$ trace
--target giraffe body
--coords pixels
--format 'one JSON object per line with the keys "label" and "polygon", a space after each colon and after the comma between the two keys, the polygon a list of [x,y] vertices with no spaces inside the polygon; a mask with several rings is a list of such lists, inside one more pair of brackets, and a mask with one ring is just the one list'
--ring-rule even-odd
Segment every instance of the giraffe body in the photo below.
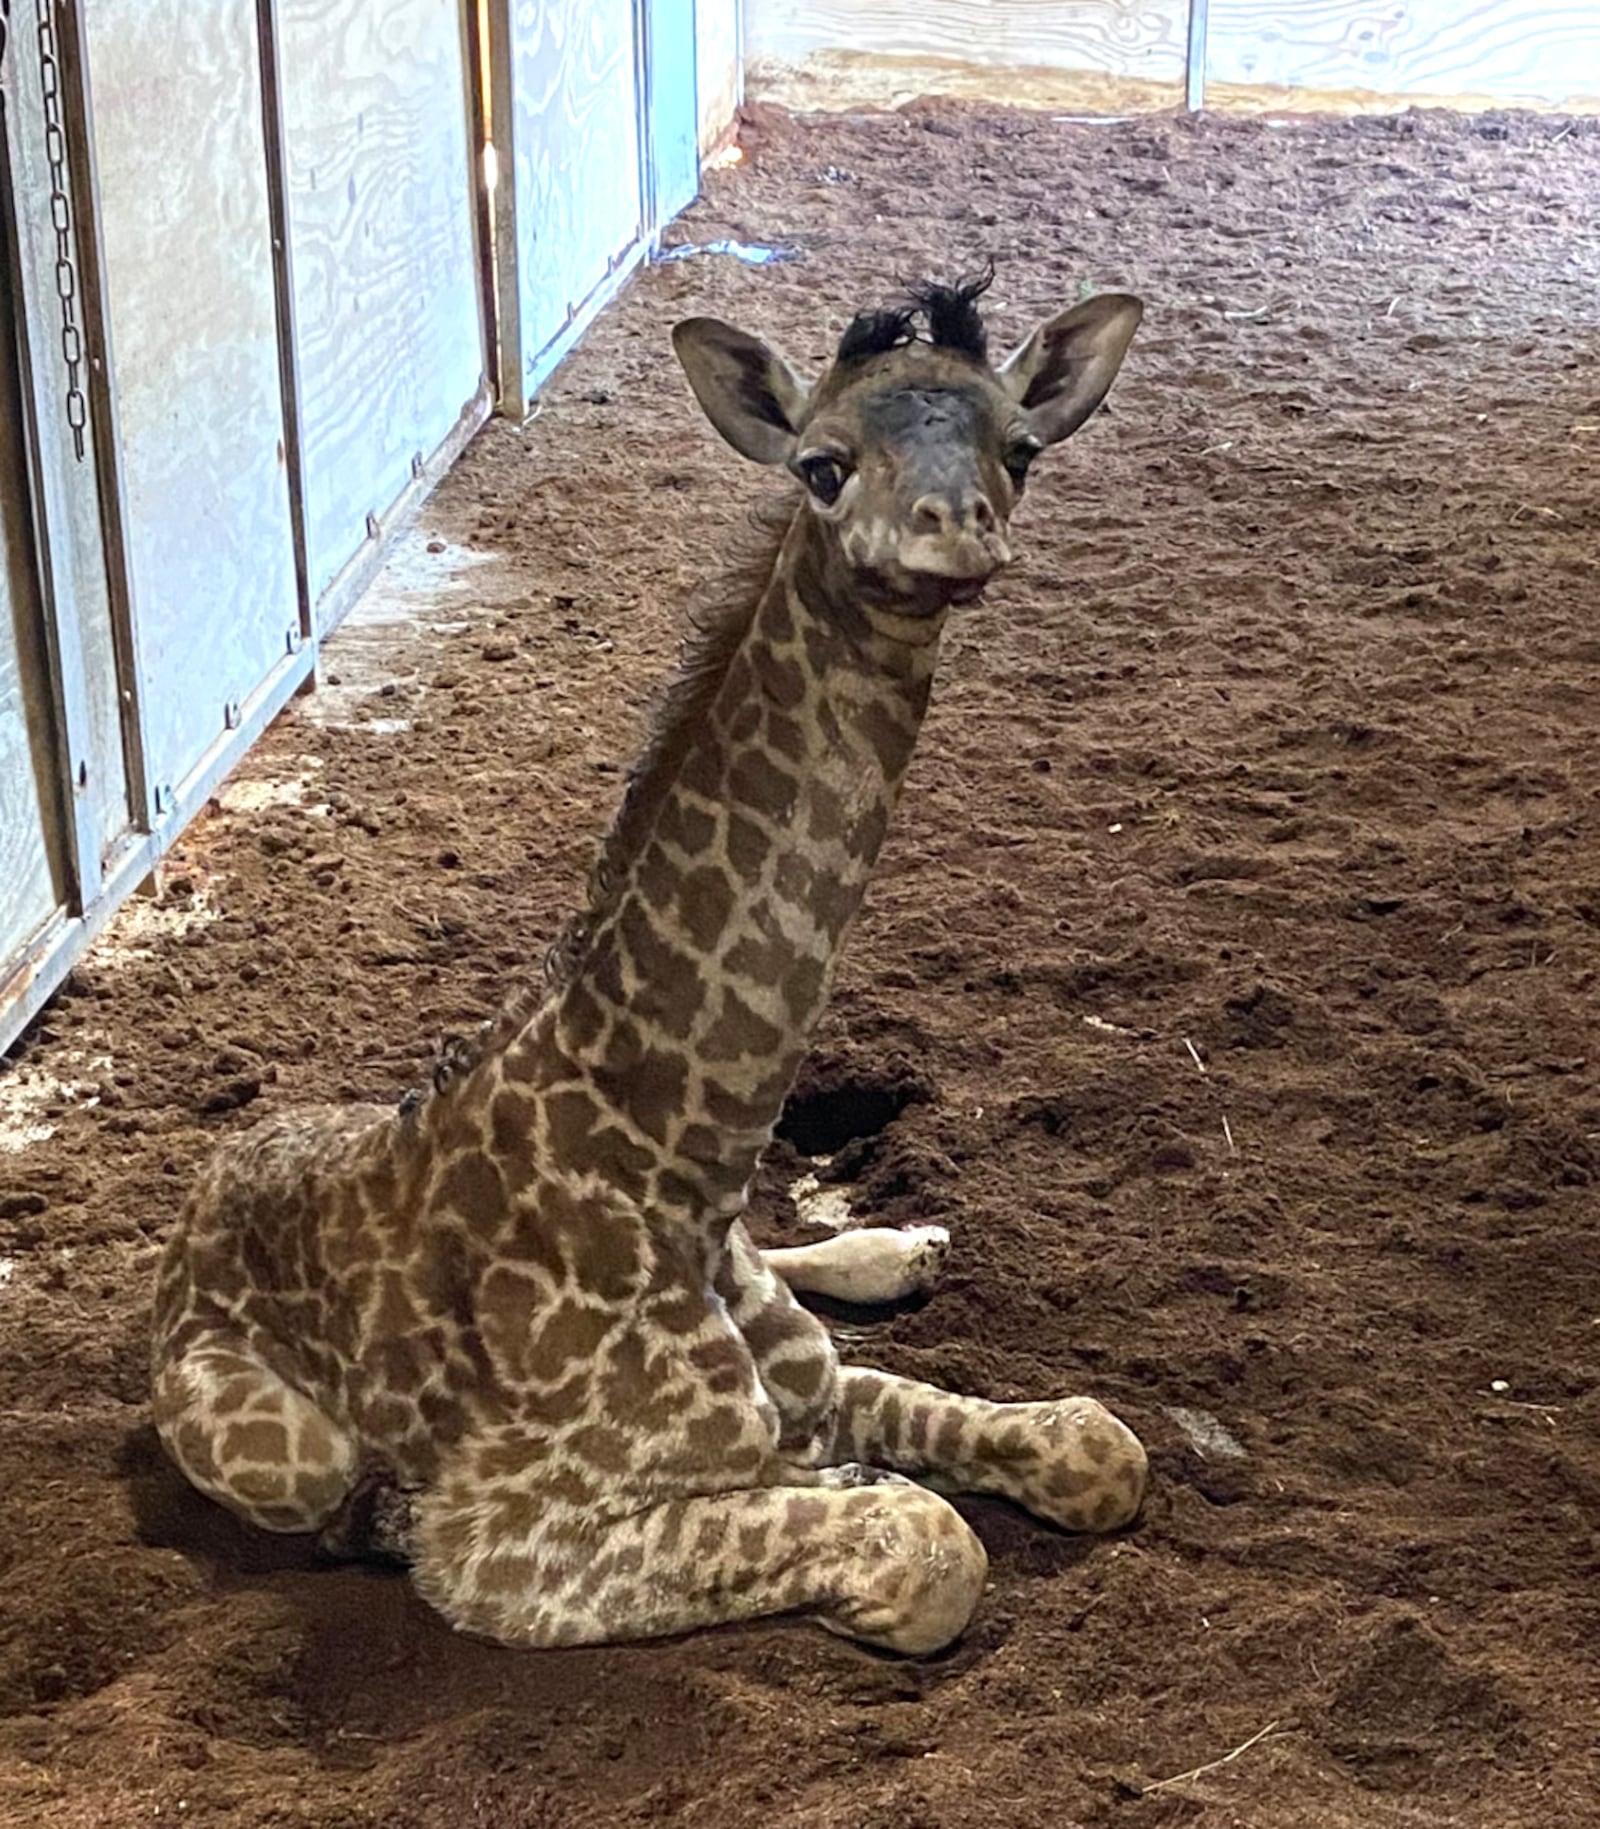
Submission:
{"label": "giraffe body", "polygon": [[958,1511],[920,1483],[1001,1493],[1065,1529],[1111,1530],[1136,1515],[1146,1468],[1138,1440],[1093,1399],[994,1405],[845,1364],[794,1288],[885,1301],[930,1280],[944,1239],[870,1229],[762,1257],[740,1221],[747,1187],[826,998],[832,966],[876,861],[928,700],[943,618],[1010,558],[1006,524],[1031,453],[1076,427],[1104,394],[1138,318],[1132,301],[1096,300],[1045,325],[1001,371],[987,366],[970,289],[931,289],[919,301],[931,337],[916,339],[912,310],[856,320],[829,375],[810,390],[762,343],[704,319],[679,328],[677,349],[709,417],[746,456],[789,465],[808,485],[757,600],[705,634],[687,663],[599,858],[589,906],[552,950],[545,987],[516,996],[433,1097],[400,1112],[355,1108],[283,1115],[219,1151],[190,1197],[158,1274],[153,1336],[154,1414],[164,1445],[197,1488],[264,1528],[398,1550],[422,1593],[460,1627],[518,1644],[600,1643],[790,1610],[892,1650],[928,1652],[960,1633],[985,1581],[984,1550]]}

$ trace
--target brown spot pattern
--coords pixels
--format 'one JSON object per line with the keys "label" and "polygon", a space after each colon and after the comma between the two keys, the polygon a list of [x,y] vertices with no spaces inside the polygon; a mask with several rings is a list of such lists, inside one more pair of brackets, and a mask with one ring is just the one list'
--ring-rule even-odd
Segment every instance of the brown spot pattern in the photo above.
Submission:
{"label": "brown spot pattern", "polygon": [[729,813],[727,851],[730,864],[748,883],[757,880],[770,849],[770,841],[764,831],[753,821],[736,813]]}
{"label": "brown spot pattern", "polygon": [[689,940],[703,953],[709,953],[720,937],[732,910],[734,897],[732,888],[721,870],[703,865],[688,873],[682,880],[678,898],[678,910]]}

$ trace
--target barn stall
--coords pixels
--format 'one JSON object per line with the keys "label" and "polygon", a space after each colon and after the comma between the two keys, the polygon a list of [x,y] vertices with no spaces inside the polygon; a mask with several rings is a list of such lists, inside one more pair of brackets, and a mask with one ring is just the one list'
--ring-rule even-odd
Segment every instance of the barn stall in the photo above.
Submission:
{"label": "barn stall", "polygon": [[79,7],[23,6],[9,22],[5,62],[9,320],[17,329],[6,375],[7,616],[1,678],[0,1047],[11,1041],[271,718],[314,675],[321,644],[373,576],[399,527],[497,404],[514,417],[698,185],[698,152],[732,127],[738,74],[733,0],[647,0],[540,6],[411,0],[377,9],[318,0],[188,6],[93,0]]}
{"label": "barn stall", "polygon": [[[125,56],[95,79],[96,5],[58,21],[83,60],[103,248],[83,294],[87,366],[154,353],[76,408],[55,360],[55,265],[18,220],[10,280],[29,334],[13,375],[9,561],[18,672],[37,683],[10,754],[38,837],[29,941],[57,922],[29,1008],[159,854],[166,878],[81,959],[0,1080],[0,1378],[9,1562],[0,1611],[0,1819],[20,1822],[948,1824],[1585,1825],[1593,1796],[1597,1343],[1595,1018],[1595,586],[1600,46],[1585,8],[1232,6],[929,9],[761,7],[695,24],[700,148],[720,142],[745,52],[741,149],[666,239],[790,250],[770,268],[712,255],[652,266],[602,311],[675,203],[669,166],[652,219],[591,188],[650,138],[640,28],[558,33],[540,9],[457,40],[462,217],[408,243],[358,222],[353,143],[406,157],[415,137],[354,96],[332,149],[292,157],[291,8],[259,27],[250,105],[194,104],[182,144],[252,132],[307,213],[212,357],[201,249],[162,254],[204,201],[163,191],[149,124],[180,135],[170,79],[154,117]],[[217,1135],[306,1097],[395,1097],[537,957],[573,898],[694,586],[729,551],[764,487],[707,434],[661,352],[672,320],[712,309],[818,359],[847,316],[909,272],[963,268],[994,254],[997,339],[1089,285],[1140,291],[1151,315],[1108,411],[1029,488],[1025,562],[958,626],[899,828],[755,1211],[764,1240],[807,1237],[807,1175],[877,1221],[949,1225],[955,1266],[924,1308],[841,1323],[853,1352],[892,1369],[1005,1398],[1092,1389],[1139,1428],[1157,1471],[1144,1521],[1113,1544],[1060,1539],[995,1503],[964,1507],[991,1552],[991,1590],[968,1638],[930,1665],[887,1664],[788,1623],[639,1649],[513,1657],[447,1635],[399,1584],[237,1532],[167,1470],[143,1421],[147,1277],[181,1188]],[[302,132],[359,68],[428,121],[414,39],[372,50],[307,6],[340,47],[302,90]],[[258,625],[233,673],[218,554],[248,605],[289,581],[281,660]],[[161,308],[119,330],[114,251],[131,243],[168,276]],[[154,223],[111,232],[104,109],[125,94],[121,178]],[[4,65],[13,221],[24,183],[26,99],[16,22]],[[213,200],[211,221],[274,239],[274,184]],[[416,498],[491,401],[505,407],[398,539]],[[162,418],[161,391],[191,386],[183,433],[210,439],[201,465]],[[118,840],[144,848],[119,879],[82,861]],[[374,180],[373,210],[436,221]],[[389,296],[394,317],[365,341],[360,302]],[[234,66],[185,52],[186,85]],[[123,761],[72,789],[75,759]]]}

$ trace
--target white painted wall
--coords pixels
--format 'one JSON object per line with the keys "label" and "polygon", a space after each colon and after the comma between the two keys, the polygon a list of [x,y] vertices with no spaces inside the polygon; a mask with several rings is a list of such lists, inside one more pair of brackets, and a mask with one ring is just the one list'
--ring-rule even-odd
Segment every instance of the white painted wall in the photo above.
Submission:
{"label": "white painted wall", "polygon": [[1231,85],[1286,86],[1334,95],[1391,97],[1600,110],[1600,0],[1267,0],[1210,0],[1206,58],[1208,83],[1216,100],[1226,104]]}
{"label": "white painted wall", "polygon": [[797,107],[844,107],[875,103],[892,105],[925,92],[1040,106],[1127,108],[1172,106],[1182,98],[1189,0],[744,0],[747,89],[751,96]]}
{"label": "white painted wall", "polygon": [[741,97],[740,68],[740,15],[742,0],[696,0],[696,54],[700,151],[704,157],[730,136]]}
{"label": "white painted wall", "polygon": [[[743,0],[748,93],[799,108],[891,107],[920,94],[944,94],[1030,106],[1122,112],[1182,102],[1191,0]],[[1432,102],[1472,107],[1512,105],[1600,112],[1600,0],[1210,0],[1205,52],[1208,107],[1357,108]]]}

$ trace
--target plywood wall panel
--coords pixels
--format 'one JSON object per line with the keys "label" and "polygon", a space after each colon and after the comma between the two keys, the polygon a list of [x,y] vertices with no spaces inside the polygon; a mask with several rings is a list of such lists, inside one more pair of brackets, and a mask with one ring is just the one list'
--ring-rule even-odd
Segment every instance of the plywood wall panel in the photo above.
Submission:
{"label": "plywood wall panel", "polygon": [[645,45],[644,81],[648,171],[646,179],[651,230],[662,226],[693,202],[698,192],[700,179],[696,0],[637,0]]}
{"label": "plywood wall panel", "polygon": [[481,384],[485,364],[473,225],[473,189],[461,0],[280,0],[280,48],[311,590],[315,600],[367,538],[367,514],[382,515],[411,481],[413,458],[432,456]]}
{"label": "plywood wall panel", "polygon": [[[62,347],[56,277],[57,243],[51,216],[51,174],[45,146],[45,110],[38,59],[11,49],[6,63],[7,123],[13,173],[22,307],[33,332],[30,353],[37,393],[35,427],[40,508],[51,544],[50,571],[58,647],[71,659],[62,669],[82,693],[72,710],[81,717],[74,757],[87,775],[74,799],[92,828],[93,846],[103,858],[129,826],[130,809],[124,758],[123,713],[101,527],[99,455],[90,437],[79,459],[67,419],[68,371]],[[92,894],[98,883],[86,882],[83,893]]]}
{"label": "plywood wall panel", "polygon": [[745,43],[750,94],[796,106],[826,107],[897,101],[916,93],[942,93],[1034,105],[1170,106],[1181,98],[1186,58],[1189,0],[922,0],[746,0]]}
{"label": "plywood wall panel", "polygon": [[136,647],[152,786],[176,790],[225,732],[228,706],[246,701],[286,654],[286,633],[297,622],[297,590],[289,514],[254,0],[87,0],[86,20],[100,181],[110,333],[119,406]]}
{"label": "plywood wall panel", "polygon": [[739,0],[696,0],[695,15],[697,82],[699,118],[699,143],[702,154],[708,153],[726,139],[733,126],[740,96]]}
{"label": "plywood wall panel", "polygon": [[[749,95],[799,108],[889,107],[928,92],[1029,106],[1108,112],[1177,105],[1183,99],[1189,0],[806,0],[744,0]],[[1403,107],[1412,102],[1522,105],[1600,111],[1600,0],[1209,0],[1206,97],[1208,107]]]}
{"label": "plywood wall panel", "polygon": [[1270,0],[1210,0],[1207,51],[1208,90],[1213,100],[1227,101],[1230,86],[1287,87],[1327,96],[1368,94],[1405,100],[1498,100],[1549,105],[1594,103],[1600,96],[1600,0]]}
{"label": "plywood wall panel", "polygon": [[[51,783],[55,760],[41,616],[29,536],[20,395],[9,333],[0,360],[0,985],[5,982],[8,964],[65,901],[64,847],[56,831],[60,801]],[[10,300],[0,288],[0,329],[10,331]]]}
{"label": "plywood wall panel", "polygon": [[517,248],[524,372],[530,371],[639,237],[644,216],[638,123],[639,99],[633,0],[518,0],[512,11],[512,91]]}

